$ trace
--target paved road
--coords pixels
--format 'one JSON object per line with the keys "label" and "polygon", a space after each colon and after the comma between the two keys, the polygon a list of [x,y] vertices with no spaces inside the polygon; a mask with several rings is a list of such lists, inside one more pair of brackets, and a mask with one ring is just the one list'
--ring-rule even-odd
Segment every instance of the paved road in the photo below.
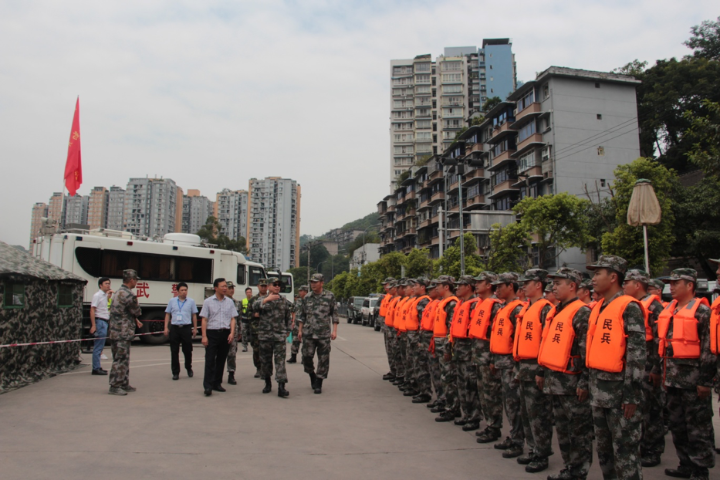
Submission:
{"label": "paved road", "polygon": [[[288,366],[290,398],[278,399],[275,384],[271,395],[261,394],[263,382],[255,378],[250,354],[238,354],[239,385],[205,399],[202,393],[203,348],[196,342],[195,377],[171,381],[168,346],[132,345],[131,382],[139,391],[126,397],[107,396],[107,377],[90,376],[88,364],[80,369],[0,396],[0,479],[51,478],[55,479],[184,478],[265,478],[310,479],[341,478],[345,480],[432,478],[544,479],[548,473],[528,474],[513,460],[504,460],[492,446],[476,444],[473,433],[464,433],[455,425],[433,422],[434,415],[423,405],[414,405],[395,388],[380,378],[387,370],[381,335],[368,328],[342,323],[332,349],[330,375],[323,387],[323,395],[314,395],[300,364]],[[662,466],[646,470],[644,478],[665,478],[661,468],[676,465],[670,436]],[[562,464],[556,444],[549,472],[557,472]],[[589,478],[601,479],[596,458]],[[713,478],[720,478],[720,468],[713,471]]]}

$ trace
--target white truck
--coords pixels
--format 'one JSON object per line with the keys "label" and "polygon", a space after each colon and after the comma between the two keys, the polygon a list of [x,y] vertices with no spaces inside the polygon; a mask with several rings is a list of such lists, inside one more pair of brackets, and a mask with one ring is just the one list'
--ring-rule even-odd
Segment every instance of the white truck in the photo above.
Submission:
{"label": "white truck", "polygon": [[237,300],[243,298],[245,288],[250,286],[256,294],[259,280],[266,276],[264,266],[247,260],[243,254],[203,245],[199,236],[190,234],[172,233],[165,235],[161,241],[141,240],[129,233],[104,229],[90,230],[71,230],[53,234],[51,228],[43,230],[46,235],[34,239],[32,254],[88,280],[83,299],[83,338],[91,338],[89,314],[91,297],[97,290],[98,278],[107,277],[112,281],[111,289],[117,290],[122,282],[122,272],[126,269],[137,270],[140,279],[135,292],[143,312],[141,320],[144,326],[137,333],[159,332],[154,335],[141,336],[143,343],[158,344],[166,342],[167,338],[164,334],[164,311],[169,300],[177,295],[176,287],[179,282],[185,282],[188,286],[188,296],[194,299],[200,310],[205,298],[214,294],[212,284],[214,279],[222,277],[235,283]]}

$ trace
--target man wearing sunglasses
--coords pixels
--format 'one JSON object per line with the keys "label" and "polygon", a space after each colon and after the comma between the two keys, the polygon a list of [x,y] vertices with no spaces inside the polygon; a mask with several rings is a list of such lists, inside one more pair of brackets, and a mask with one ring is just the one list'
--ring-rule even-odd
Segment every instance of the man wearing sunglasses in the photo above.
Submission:
{"label": "man wearing sunglasses", "polygon": [[269,294],[263,300],[256,302],[255,306],[259,316],[257,331],[260,350],[262,375],[265,381],[264,393],[271,393],[271,378],[273,371],[273,358],[275,363],[276,377],[278,384],[278,396],[282,398],[289,396],[289,392],[284,388],[288,380],[285,366],[286,348],[286,340],[292,328],[292,319],[293,305],[286,299],[280,295],[281,284],[278,278],[272,277],[267,280],[269,287]]}

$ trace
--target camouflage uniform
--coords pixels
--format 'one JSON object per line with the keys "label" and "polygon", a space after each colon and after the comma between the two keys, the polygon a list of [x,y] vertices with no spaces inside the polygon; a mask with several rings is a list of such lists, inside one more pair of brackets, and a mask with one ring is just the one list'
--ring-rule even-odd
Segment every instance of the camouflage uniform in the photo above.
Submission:
{"label": "camouflage uniform", "polygon": [[[312,375],[316,373],[318,379],[326,379],[328,374],[330,357],[332,324],[338,324],[339,320],[336,308],[336,301],[332,292],[324,290],[319,295],[312,291],[306,295],[295,321],[302,323],[302,357],[305,372]],[[314,358],[316,351],[318,356],[318,362],[317,373],[314,368]],[[319,274],[315,274],[313,278],[323,278]]]}
{"label": "camouflage uniform", "polygon": [[[452,346],[447,337],[434,337],[436,354],[439,356],[439,361],[441,373],[441,378],[445,399],[445,411],[448,415],[452,414],[454,415],[460,413],[460,408],[457,385],[457,367],[456,363],[452,357]],[[455,309],[458,304],[454,301],[450,301],[445,305],[446,319],[446,326],[449,333],[451,324]],[[448,283],[453,284],[455,280],[451,277],[442,275],[438,279],[438,284]],[[446,356],[451,357],[446,361]]]}
{"label": "camouflage uniform", "polygon": [[[421,390],[427,386],[428,393],[432,395],[430,388],[434,389],[435,395],[435,404],[439,404],[444,405],[444,393],[442,386],[439,359],[435,352],[431,352],[431,344],[434,348],[433,335],[433,331],[419,330],[418,360],[419,380]],[[430,282],[426,289],[431,290],[437,286],[434,282]],[[423,312],[429,303],[423,307]]]}
{"label": "camouflage uniform", "polygon": [[[406,337],[407,338],[406,355],[406,371],[410,370],[410,381],[413,392],[419,395],[431,395],[431,387],[429,373],[425,355],[421,352],[420,341],[420,330],[418,325],[418,330],[408,330]],[[421,321],[424,309],[428,304],[430,299],[424,298],[418,302],[416,306],[418,323]],[[413,283],[418,283],[414,279]]]}
{"label": "camouflage uniform", "polygon": [[[253,362],[259,374],[262,364],[261,365],[260,349],[258,335],[258,331],[259,317],[254,316],[256,312],[255,305],[258,301],[262,301],[268,294],[260,295],[259,293],[250,298],[248,303],[249,329],[251,338],[250,341],[253,352]],[[258,285],[267,285],[266,279],[261,279]]]}
{"label": "camouflage uniform", "polygon": [[[472,359],[473,340],[469,338],[456,338],[453,342],[454,359],[457,365],[457,385],[459,398],[463,415],[462,419],[468,425],[479,424],[481,417],[481,413],[478,392],[478,387],[477,368]],[[455,285],[465,284],[474,287],[475,280],[472,276],[464,275],[459,278]],[[470,310],[469,314],[471,315],[480,300],[478,300],[470,306]],[[477,298],[474,294],[466,301],[469,301]]]}
{"label": "camouflage uniform", "polygon": [[[113,295],[110,311],[109,326],[109,337],[112,342],[113,363],[109,376],[109,382],[111,390],[116,389],[129,390],[129,366],[131,341],[135,337],[136,319],[142,314],[137,298],[128,287],[123,284]],[[124,271],[124,278],[137,278],[136,271]]]}
{"label": "camouflage uniform", "polygon": [[[230,345],[226,362],[227,362],[227,373],[234,373],[236,370],[236,359],[238,347],[238,338],[239,334],[237,332]],[[238,312],[242,312],[242,306],[240,301],[237,301],[230,297],[233,301]],[[232,284],[233,288],[234,286],[233,282],[227,282],[229,288]]]}
{"label": "camouflage uniform", "polygon": [[[622,372],[610,372],[589,368],[589,386],[599,463],[605,479],[642,479],[640,449],[640,442],[642,430],[642,414],[639,408],[629,420],[625,418],[622,406],[630,404],[642,407],[644,370],[647,356],[643,310],[637,303],[631,302],[626,308],[622,316],[623,325],[626,337],[625,364]],[[624,275],[627,269],[627,262],[618,256],[600,256],[597,263],[588,267],[588,269],[608,268]],[[624,292],[620,291],[608,301],[604,300],[600,311],[604,310],[610,302],[622,296]]]}
{"label": "camouflage uniform", "polygon": [[[299,352],[301,342],[298,337],[299,323],[295,317],[293,324],[292,332],[292,336],[291,355],[296,356]],[[298,298],[293,308],[293,312],[296,318],[301,306],[303,300],[302,298]],[[301,286],[301,290],[308,291],[308,287],[305,285]]]}
{"label": "camouflage uniform", "polygon": [[[572,326],[575,333],[570,355],[578,358],[570,363],[568,370],[575,373],[565,373],[543,368],[536,375],[544,378],[543,392],[551,398],[554,422],[565,472],[571,477],[583,480],[587,477],[592,461],[593,422],[591,406],[589,401],[580,402],[577,395],[577,389],[588,391],[588,373],[585,364],[587,327],[591,310],[586,306],[580,308],[572,319]],[[582,277],[580,271],[564,267],[549,277],[568,279],[580,284]],[[555,317],[569,305],[576,301],[577,297],[562,302],[556,306]]]}
{"label": "camouflage uniform", "polygon": [[[680,467],[693,472],[693,478],[707,479],[709,474],[708,469],[714,467],[715,461],[713,450],[714,442],[714,435],[712,423],[712,400],[711,395],[702,400],[698,397],[697,386],[712,388],[713,378],[717,372],[716,356],[711,353],[709,328],[711,310],[704,305],[700,305],[695,314],[700,345],[700,359],[672,359],[672,345],[667,344],[664,366],[664,382],[667,392],[668,409],[670,413],[669,422],[674,444],[680,463]],[[673,270],[669,281],[686,280],[697,282],[697,274],[695,270],[687,268]],[[673,325],[671,320],[667,335],[667,339],[672,339]]]}
{"label": "camouflage uniform", "polygon": [[262,377],[268,379],[272,376],[274,359],[276,374],[275,378],[278,383],[283,384],[288,382],[285,365],[286,347],[286,341],[291,329],[293,305],[281,295],[277,300],[265,302],[259,301],[254,304],[254,308],[260,315],[257,329],[261,361]]}
{"label": "camouflage uniform", "polygon": [[[385,323],[385,316],[378,316],[377,321],[381,327],[381,332],[383,336],[384,344],[391,376],[396,376],[395,366],[392,360],[392,353],[390,329]],[[393,286],[395,281],[393,277],[387,277],[382,283],[383,286],[388,285]],[[387,297],[393,298],[389,291],[380,297],[381,302]]]}

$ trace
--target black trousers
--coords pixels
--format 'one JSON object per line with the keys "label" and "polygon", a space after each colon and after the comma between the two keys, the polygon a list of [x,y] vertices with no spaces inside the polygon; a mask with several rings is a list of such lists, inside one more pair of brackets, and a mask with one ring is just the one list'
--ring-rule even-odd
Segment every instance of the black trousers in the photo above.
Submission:
{"label": "black trousers", "polygon": [[185,370],[192,369],[192,353],[193,349],[192,340],[192,324],[186,325],[170,325],[169,333],[169,337],[171,352],[171,370],[173,375],[180,373],[179,351],[181,346],[185,362]]}
{"label": "black trousers", "polygon": [[205,390],[221,385],[224,372],[225,363],[227,358],[230,346],[228,339],[231,329],[223,329],[211,330],[206,330],[208,342],[205,354],[205,368],[203,384]]}

